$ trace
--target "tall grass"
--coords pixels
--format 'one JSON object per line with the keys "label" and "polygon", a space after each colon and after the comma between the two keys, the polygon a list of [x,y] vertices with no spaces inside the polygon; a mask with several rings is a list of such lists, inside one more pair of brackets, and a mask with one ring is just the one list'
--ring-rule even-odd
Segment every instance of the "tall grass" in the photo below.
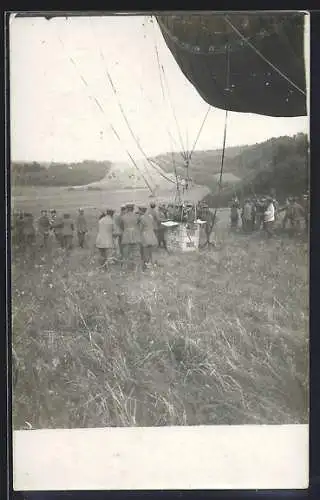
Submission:
{"label": "tall grass", "polygon": [[307,246],[304,242],[283,237],[268,241],[256,236],[234,235],[221,231],[217,248],[188,254],[167,255],[160,251],[156,253],[157,266],[144,273],[138,269],[128,273],[115,265],[107,272],[100,272],[93,248],[93,235],[89,249],[74,249],[70,256],[54,247],[48,255],[37,253],[34,264],[28,259],[15,257],[12,272],[13,343],[19,360],[19,377],[13,399],[13,419],[15,428],[62,428],[112,426],[144,426],[222,424],[274,424],[306,422],[308,413],[308,299]]}

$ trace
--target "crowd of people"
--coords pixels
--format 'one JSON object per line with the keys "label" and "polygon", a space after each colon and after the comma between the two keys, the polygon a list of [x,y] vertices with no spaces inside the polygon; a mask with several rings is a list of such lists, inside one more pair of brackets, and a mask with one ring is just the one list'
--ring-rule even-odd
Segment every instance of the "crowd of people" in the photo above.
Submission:
{"label": "crowd of people", "polygon": [[242,230],[247,233],[251,231],[264,229],[268,237],[272,237],[275,224],[279,218],[280,213],[284,213],[281,224],[282,229],[286,229],[288,226],[293,230],[300,230],[303,222],[306,230],[308,228],[309,200],[309,193],[306,193],[301,200],[297,197],[288,197],[283,207],[280,207],[278,202],[274,196],[254,196],[246,198],[241,206],[237,197],[234,197],[230,206],[230,224],[232,229],[238,229],[241,220]]}
{"label": "crowd of people", "polygon": [[[192,224],[199,219],[205,222],[204,229],[207,243],[209,243],[212,230],[217,220],[214,213],[206,203],[161,203],[157,206],[153,201],[149,206],[142,206],[136,207],[132,202],[122,206],[119,211],[109,209],[102,211],[98,220],[98,232],[95,243],[99,253],[101,266],[106,268],[111,261],[118,260],[122,263],[134,262],[137,257],[141,259],[143,268],[147,268],[152,262],[153,251],[156,246],[167,251],[166,227],[162,222],[173,221],[181,223]],[[42,210],[39,219],[35,221],[32,212],[17,212],[13,213],[12,230],[12,241],[14,248],[34,249],[37,241],[41,248],[48,249],[48,243],[51,233],[59,246],[69,252],[74,246],[75,234],[77,238],[77,243],[80,248],[85,247],[88,230],[88,223],[83,209],[80,207],[76,220],[72,219],[70,213],[58,214],[55,209],[49,210]],[[280,208],[275,198],[271,196],[246,198],[241,205],[235,196],[230,205],[230,221],[232,230],[239,228],[241,220],[242,230],[247,233],[257,230],[263,229],[269,238],[273,235],[274,225],[281,212],[285,211],[281,227],[286,228],[288,224],[295,229],[300,229],[302,219],[308,228],[308,195],[304,195],[302,205],[297,198],[288,198],[284,206]]]}
{"label": "crowd of people", "polygon": [[[100,264],[105,267],[113,260],[117,259],[124,263],[136,260],[137,254],[142,261],[144,269],[152,262],[153,248],[158,247],[168,251],[165,232],[166,228],[162,223],[169,220],[187,223],[192,223],[196,217],[207,221],[208,229],[212,220],[212,214],[206,204],[196,206],[191,203],[164,203],[157,205],[152,201],[149,206],[141,206],[137,207],[132,203],[121,206],[119,213],[111,208],[101,212],[98,222],[98,232],[95,244],[100,256]],[[13,213],[12,230],[12,241],[14,248],[29,249],[34,249],[37,242],[42,249],[48,248],[49,236],[53,235],[58,245],[67,251],[73,249],[75,236],[77,236],[77,243],[80,248],[84,247],[88,230],[88,225],[84,210],[80,207],[76,220],[72,219],[70,213],[58,214],[55,209],[49,210],[42,210],[39,218],[36,222],[31,212],[17,212]]]}

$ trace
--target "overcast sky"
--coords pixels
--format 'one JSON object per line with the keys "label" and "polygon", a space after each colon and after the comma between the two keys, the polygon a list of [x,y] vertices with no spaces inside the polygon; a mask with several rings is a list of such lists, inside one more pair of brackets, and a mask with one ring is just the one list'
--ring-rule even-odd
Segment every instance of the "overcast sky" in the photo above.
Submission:
{"label": "overcast sky", "polygon": [[[158,48],[160,61],[164,68],[172,101],[180,126],[184,149],[190,148],[196,136],[208,106],[184,76],[166,45],[157,24],[150,22],[150,17],[114,16],[110,17],[89,17],[59,18],[48,21],[40,18],[11,19],[10,32],[11,124],[11,152],[13,161],[80,161],[85,159],[123,161],[129,160],[125,148],[137,159],[142,157],[123,119],[110,84],[106,76],[106,64],[116,87],[119,98],[134,131],[147,155],[153,155],[169,151],[181,149],[178,131],[167,97],[163,100],[156,57],[155,42]],[[307,117],[287,118],[272,118],[251,114],[229,113],[227,146],[257,143],[272,137],[307,132],[308,122]],[[196,149],[213,149],[222,147],[224,111],[212,107]],[[110,127],[111,122],[121,138],[121,144],[116,138]],[[103,114],[89,95],[97,98],[104,110]],[[81,81],[80,73],[87,83],[88,87]]]}

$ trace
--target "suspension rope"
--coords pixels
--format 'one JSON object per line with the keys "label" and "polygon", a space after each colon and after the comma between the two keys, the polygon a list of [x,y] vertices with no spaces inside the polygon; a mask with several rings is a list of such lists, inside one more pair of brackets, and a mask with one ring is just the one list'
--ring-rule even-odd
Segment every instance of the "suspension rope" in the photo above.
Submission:
{"label": "suspension rope", "polygon": [[[160,170],[155,166],[162,168],[160,164],[154,160],[150,158],[148,158],[136,137],[133,131],[120,100],[117,90],[114,84],[109,71],[107,65],[105,58],[99,44],[98,45],[100,57],[104,66],[107,77],[112,89],[117,101],[117,103],[127,127],[139,150],[142,154],[145,159],[152,168],[161,176],[166,180],[174,184],[174,181],[168,177]],[[95,34],[91,23],[91,27],[95,37]],[[98,44],[98,41],[96,36],[96,40]]]}
{"label": "suspension rope", "polygon": [[181,148],[182,148],[181,152],[181,156],[185,159],[186,159],[186,153],[182,138],[181,132],[177,118],[174,107],[172,103],[169,87],[165,72],[163,65],[161,65],[161,69],[164,77],[164,81],[167,89],[168,99],[173,115],[177,127]]}
{"label": "suspension rope", "polygon": [[191,160],[192,155],[194,151],[204,126],[208,116],[211,109],[211,106],[209,106],[206,112],[204,117],[197,135],[191,150],[189,154],[189,160]]}
{"label": "suspension rope", "polygon": [[[228,115],[228,108],[225,112],[224,128],[223,141],[220,172],[218,187],[218,195],[220,194],[222,186],[223,171],[224,167],[225,151],[227,133]],[[226,53],[226,88],[230,87],[229,86],[230,72],[230,52],[229,54],[230,49],[229,44],[227,44]],[[212,221],[205,245],[210,244],[209,239],[216,220],[216,216],[218,208],[216,206],[214,213]]]}
{"label": "suspension rope", "polygon": [[306,97],[306,93],[287,76],[277,67],[269,60],[250,42],[233,24],[230,20],[228,16],[225,16],[225,20],[227,23],[233,30],[247,45],[253,49],[253,51],[277,73],[283,78],[293,87],[299,92]]}
{"label": "suspension rope", "polygon": [[[197,135],[193,145],[191,151],[188,151],[188,144],[186,150],[182,156],[185,161],[186,166],[187,170],[187,178],[189,178],[189,164],[191,160],[194,151],[199,139],[204,126],[208,116],[211,109],[211,106],[209,106],[206,112],[203,120],[200,126],[200,128]],[[158,51],[156,46],[156,42],[155,41],[155,46],[159,67],[160,77],[160,81],[162,81],[161,76],[160,68],[160,64],[158,56]],[[161,83],[161,87],[163,87],[162,85]],[[162,27],[162,22],[161,25]]]}
{"label": "suspension rope", "polygon": [[[153,33],[153,39],[156,57],[157,66],[159,74],[159,78],[163,102],[164,106],[169,100],[169,106],[170,106],[177,124],[178,130],[180,132],[174,110],[170,100],[169,89],[168,92],[168,99],[166,99],[165,94],[163,81],[165,75],[162,75],[159,53],[156,40],[154,23],[152,19],[153,27],[152,31]],[[179,204],[181,200],[180,189],[176,163],[174,158],[173,149],[173,142],[175,142],[170,131],[166,125],[167,134],[168,132],[170,142],[171,150],[172,163],[173,165],[176,183],[176,194],[175,199],[178,198]],[[182,151],[180,151],[180,155],[181,155],[184,161],[186,161],[187,155],[183,150],[183,143],[182,145]],[[180,138],[180,142],[182,139],[180,133],[179,132]]]}
{"label": "suspension rope", "polygon": [[[174,107],[172,103],[170,91],[168,83],[163,65],[160,64],[159,55],[155,39],[155,35],[154,37],[154,42],[157,59],[159,70],[160,75],[163,74],[163,80],[165,84],[167,91],[168,98],[169,104],[170,105],[177,128],[181,147],[182,149],[181,151],[181,155],[185,161],[187,159],[185,149],[182,138],[181,132],[177,118]],[[155,27],[153,24],[154,29],[155,31]],[[161,83],[162,87],[164,86]]]}
{"label": "suspension rope", "polygon": [[[117,100],[117,103],[123,117],[131,135],[140,150],[142,149],[140,146],[138,141],[133,132],[129,122],[127,118],[118,96],[117,91],[107,67],[106,61],[100,46],[96,35],[94,31],[92,23],[91,18],[89,18],[91,29],[97,43],[100,57],[105,68],[106,74],[111,87],[115,96]],[[154,182],[151,176],[148,171],[148,173],[149,177],[152,182]]]}
{"label": "suspension rope", "polygon": [[176,189],[175,202],[177,197],[178,199],[179,204],[181,201],[180,189],[178,176],[176,164],[174,156],[173,148],[171,142],[171,151],[172,163],[173,165],[176,182]]}
{"label": "suspension rope", "polygon": [[[81,73],[74,59],[70,56],[66,50],[65,46],[59,34],[58,33],[58,38],[63,48],[72,64],[75,68],[81,80],[85,86],[88,92],[89,99],[93,100],[99,110],[107,120],[107,116],[101,104],[97,98],[90,93],[90,88],[88,83]],[[110,127],[115,136],[118,140],[133,164],[142,177],[150,191],[153,194],[154,191],[147,180],[135,161],[129,151],[124,147],[120,137],[116,130],[110,121],[108,121]]]}
{"label": "suspension rope", "polygon": [[[160,60],[159,53],[156,40],[154,24],[152,19],[151,19],[153,26],[153,30],[152,28],[154,46],[156,55],[157,69],[158,67],[160,85],[161,89],[162,99],[164,104],[166,103],[166,99],[165,94],[163,79],[161,69],[161,65]],[[176,145],[176,142],[171,133],[168,127],[166,125],[166,128],[167,132],[170,137],[170,138]]]}

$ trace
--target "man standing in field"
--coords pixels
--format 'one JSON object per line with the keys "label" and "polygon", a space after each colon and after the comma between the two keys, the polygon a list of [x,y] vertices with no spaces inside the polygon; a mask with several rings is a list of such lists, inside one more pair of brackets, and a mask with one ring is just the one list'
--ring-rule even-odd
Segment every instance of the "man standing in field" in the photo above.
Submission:
{"label": "man standing in field", "polygon": [[273,203],[273,199],[269,196],[266,201],[266,208],[264,214],[263,226],[266,233],[269,238],[273,236],[273,229],[275,218],[275,208]]}
{"label": "man standing in field", "polygon": [[252,225],[253,213],[253,207],[252,202],[248,199],[246,199],[244,203],[243,209],[242,212],[242,220],[243,228],[244,232],[249,232],[253,229]]}
{"label": "man standing in field", "polygon": [[63,241],[63,247],[68,251],[72,249],[73,234],[74,228],[74,224],[71,218],[69,213],[65,213],[63,217],[62,235]]}
{"label": "man standing in field", "polygon": [[43,248],[44,246],[46,249],[47,245],[49,236],[50,226],[50,221],[47,212],[47,210],[41,210],[41,215],[38,221],[38,229],[41,240],[40,246]]}
{"label": "man standing in field", "polygon": [[154,230],[154,223],[152,215],[147,211],[147,207],[141,207],[140,210],[139,225],[141,233],[140,232],[142,265],[144,271],[148,265],[148,264],[152,264],[152,252],[153,248],[157,245],[157,239]]}
{"label": "man standing in field", "polygon": [[120,213],[116,213],[113,218],[114,226],[114,232],[113,232],[116,245],[117,252],[122,260],[123,256],[122,238],[123,232],[122,217],[125,213],[126,211],[126,207],[127,206],[123,205],[120,208]]}
{"label": "man standing in field", "polygon": [[171,202],[168,206],[167,214],[167,218],[170,220],[173,220],[175,216],[175,211],[174,206]]}
{"label": "man standing in field", "polygon": [[50,212],[49,220],[50,222],[51,227],[52,227],[56,219],[56,211],[55,209],[51,209]]}
{"label": "man standing in field", "polygon": [[214,215],[209,208],[209,207],[206,203],[202,203],[199,215],[201,219],[202,220],[206,222],[204,229],[205,230],[206,240],[206,244],[209,245],[210,243],[211,234],[215,223],[216,221]]}
{"label": "man standing in field", "polygon": [[51,213],[52,214],[51,221],[51,227],[54,233],[56,240],[61,247],[62,249],[63,245],[63,236],[62,232],[64,221],[62,217],[57,215],[55,210],[52,210]]}
{"label": "man standing in field", "polygon": [[230,213],[231,229],[237,229],[239,220],[239,205],[237,201],[238,200],[233,200],[231,204]]}
{"label": "man standing in field", "polygon": [[165,230],[166,232],[165,226],[162,225],[162,222],[165,222],[167,219],[165,206],[161,205],[159,208],[158,216],[159,218],[157,232],[156,236],[157,236],[158,243],[158,247],[160,248],[162,247],[167,251],[166,237]]}
{"label": "man standing in field", "polygon": [[300,222],[302,218],[305,218],[305,213],[302,207],[298,202],[296,198],[289,198],[288,203],[286,207],[285,215],[282,222],[282,228],[285,230],[288,220],[292,229],[299,229],[300,227]]}
{"label": "man standing in field", "polygon": [[134,204],[129,203],[126,207],[126,211],[121,217],[121,224],[123,229],[122,240],[123,250],[123,254],[124,260],[133,262],[138,255],[140,255],[140,238],[139,217],[134,211]]}
{"label": "man standing in field", "polygon": [[260,230],[264,220],[264,215],[266,200],[265,198],[258,198],[255,207],[255,229]]}
{"label": "man standing in field", "polygon": [[79,210],[79,214],[76,220],[76,225],[77,231],[78,241],[80,248],[83,248],[85,240],[85,236],[88,231],[87,227],[87,223],[86,219],[84,215],[84,211],[81,207]]}
{"label": "man standing in field", "polygon": [[99,226],[98,233],[96,241],[96,246],[98,249],[100,256],[100,264],[106,271],[107,267],[108,261],[110,261],[114,250],[114,238],[113,234],[114,230],[114,223],[113,218],[114,210],[108,209],[104,212],[103,212],[99,219]]}
{"label": "man standing in field", "polygon": [[156,203],[152,202],[151,201],[149,209],[147,211],[152,217],[153,221],[153,225],[154,231],[158,241],[158,245],[160,248],[161,236],[161,220],[159,212],[156,207]]}

